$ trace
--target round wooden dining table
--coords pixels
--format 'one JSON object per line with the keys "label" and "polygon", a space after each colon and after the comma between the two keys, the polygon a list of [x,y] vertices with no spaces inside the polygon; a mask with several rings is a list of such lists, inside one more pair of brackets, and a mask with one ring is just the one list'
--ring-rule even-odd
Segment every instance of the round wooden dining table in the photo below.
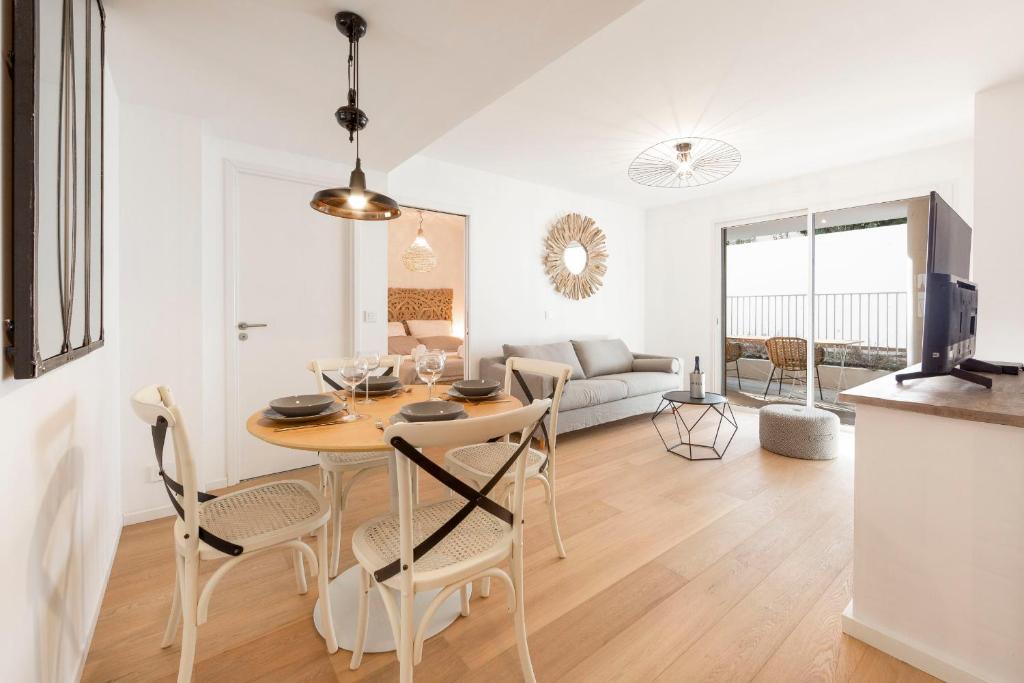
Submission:
{"label": "round wooden dining table", "polygon": [[[393,462],[394,451],[384,440],[382,427],[386,428],[403,405],[426,400],[428,391],[426,385],[411,385],[395,396],[374,397],[374,403],[367,405],[356,403],[357,412],[362,418],[352,422],[340,422],[325,418],[324,424],[304,425],[300,428],[293,428],[268,420],[260,410],[250,416],[246,426],[251,435],[268,443],[295,450],[323,452],[388,452]],[[330,588],[333,619],[339,646],[351,651],[354,646],[360,570],[357,563],[331,581]],[[364,648],[366,652],[386,652],[396,649],[384,606],[377,591],[371,593],[367,635]],[[471,418],[499,414],[522,406],[516,397],[503,395],[498,399],[464,404],[466,412]],[[428,637],[435,635],[452,623],[460,615],[460,598],[457,591],[438,608],[428,627]],[[417,593],[415,609],[418,619],[438,591]],[[389,466],[391,509],[396,510],[397,484],[395,480],[395,468]],[[321,632],[319,599],[313,613],[315,626]],[[434,388],[434,397],[445,398],[448,387],[439,385]],[[349,400],[343,392],[334,392],[336,399]]]}

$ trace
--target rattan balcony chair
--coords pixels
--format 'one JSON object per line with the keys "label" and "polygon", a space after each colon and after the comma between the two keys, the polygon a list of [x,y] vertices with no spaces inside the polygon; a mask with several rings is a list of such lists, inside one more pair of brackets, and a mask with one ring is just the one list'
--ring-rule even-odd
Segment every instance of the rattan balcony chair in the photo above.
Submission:
{"label": "rattan balcony chair", "polygon": [[[763,398],[766,398],[774,379],[776,370],[780,370],[778,395],[781,395],[782,382],[788,372],[793,384],[799,383],[808,384],[806,377],[807,349],[807,342],[803,338],[795,337],[770,337],[765,343],[768,356],[773,366]],[[820,400],[824,400],[818,368],[824,361],[824,347],[815,345],[814,370],[817,382]]]}
{"label": "rattan balcony chair", "polygon": [[729,364],[735,364],[735,371],[739,390],[742,391],[742,383],[738,361],[743,355],[742,345],[737,342],[727,342],[725,348],[725,353],[726,375],[730,371]]}

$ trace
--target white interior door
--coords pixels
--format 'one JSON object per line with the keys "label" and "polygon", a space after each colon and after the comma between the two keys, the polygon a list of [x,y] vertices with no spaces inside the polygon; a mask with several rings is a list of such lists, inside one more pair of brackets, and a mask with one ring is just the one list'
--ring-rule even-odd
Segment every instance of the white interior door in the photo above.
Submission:
{"label": "white interior door", "polygon": [[[227,342],[235,345],[237,398],[234,428],[239,480],[316,464],[317,454],[283,449],[258,440],[247,433],[243,423],[255,411],[265,408],[269,400],[279,396],[315,392],[315,380],[305,366],[314,357],[337,356],[351,351],[351,222],[322,215],[309,207],[309,199],[318,188],[310,183],[255,173],[237,172],[233,202],[237,262],[235,266],[237,316]],[[250,327],[240,331],[242,322]]]}

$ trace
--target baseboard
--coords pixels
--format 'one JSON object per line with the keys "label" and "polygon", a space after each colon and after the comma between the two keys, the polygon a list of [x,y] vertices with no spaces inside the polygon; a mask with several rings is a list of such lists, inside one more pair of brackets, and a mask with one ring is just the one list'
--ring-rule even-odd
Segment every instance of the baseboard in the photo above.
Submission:
{"label": "baseboard", "polygon": [[78,671],[75,680],[80,682],[84,674],[84,670],[98,623],[98,620],[102,610],[102,606],[115,562],[121,536],[121,531],[119,528],[110,556],[103,583],[103,589],[100,593],[99,598],[94,611],[88,631],[84,640],[81,658],[78,667]]}
{"label": "baseboard", "polygon": [[[168,504],[152,508],[129,512],[123,514],[123,526],[141,523],[174,515],[175,511],[169,502]],[[226,487],[227,483],[226,480],[217,480],[207,484],[204,490],[209,491]]]}
{"label": "baseboard", "polygon": [[124,513],[123,518],[123,526],[141,523],[170,516],[174,514],[172,506],[168,503],[167,505],[136,511]]}
{"label": "baseboard", "polygon": [[951,683],[985,683],[987,679],[968,670],[966,666],[960,663],[953,664],[948,658],[938,654],[918,644],[899,638],[883,629],[866,623],[853,616],[853,604],[852,599],[842,613],[842,629],[844,633],[942,680]]}

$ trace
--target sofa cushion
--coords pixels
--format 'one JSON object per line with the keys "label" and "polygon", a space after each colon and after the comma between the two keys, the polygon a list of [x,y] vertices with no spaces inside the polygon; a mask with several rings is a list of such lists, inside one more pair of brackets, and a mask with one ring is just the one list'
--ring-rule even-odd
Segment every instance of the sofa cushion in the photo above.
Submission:
{"label": "sofa cushion", "polygon": [[511,357],[529,358],[563,363],[568,365],[573,369],[569,379],[577,380],[585,378],[583,369],[572,345],[567,341],[547,344],[531,345],[513,345],[507,344],[503,345],[503,353],[506,360]]}
{"label": "sofa cushion", "polygon": [[649,372],[678,373],[680,369],[678,360],[675,358],[637,358],[633,361],[632,372]]}
{"label": "sofa cushion", "polygon": [[620,381],[600,379],[583,379],[579,380],[573,380],[565,384],[558,411],[568,411],[623,399],[627,397],[627,385]]}
{"label": "sofa cushion", "polygon": [[679,375],[674,373],[654,372],[629,372],[625,373],[608,374],[593,378],[591,381],[609,381],[613,380],[621,383],[625,386],[627,395],[631,397],[663,392],[680,389],[681,379]]}
{"label": "sofa cushion", "polygon": [[586,377],[590,378],[617,373],[626,373],[631,371],[634,358],[625,343],[620,339],[603,340],[573,341],[571,342],[583,371]]}

